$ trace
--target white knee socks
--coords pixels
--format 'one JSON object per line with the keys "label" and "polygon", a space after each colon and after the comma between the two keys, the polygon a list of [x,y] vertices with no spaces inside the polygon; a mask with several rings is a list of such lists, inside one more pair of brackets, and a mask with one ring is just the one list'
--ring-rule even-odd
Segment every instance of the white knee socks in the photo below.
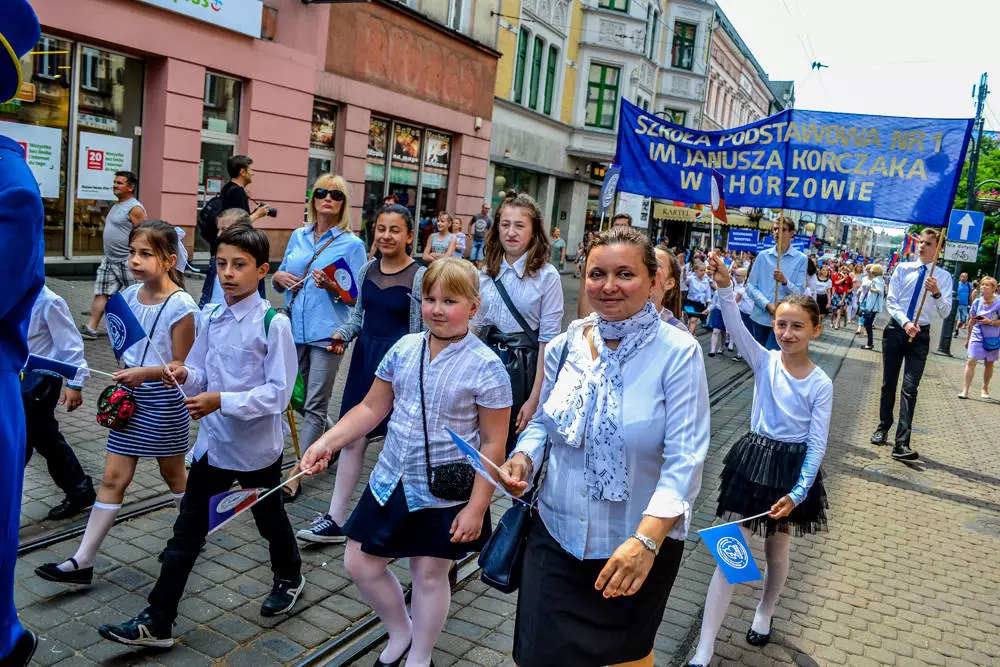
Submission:
{"label": "white knee socks", "polygon": [[728,583],[718,566],[713,575],[708,589],[698,645],[694,656],[690,662],[694,664],[708,666],[713,656],[715,640],[727,612],[735,585]]}
{"label": "white knee socks", "polygon": [[789,557],[790,537],[788,533],[779,532],[765,539],[766,570],[764,575],[763,590],[761,599],[756,609],[755,616],[751,627],[756,633],[767,634],[771,632],[771,622],[779,596],[786,582],[789,569]]}
{"label": "white knee socks", "polygon": [[447,576],[452,562],[444,559],[426,557],[410,558],[413,592],[411,603],[413,640],[407,663],[412,667],[429,667],[434,647],[446,623],[449,609],[451,591]]}
{"label": "white knee socks", "polygon": [[179,510],[184,496],[184,491],[179,493],[170,493],[171,497],[174,502],[177,509]]}
{"label": "white knee socks", "polygon": [[[121,504],[108,504],[100,502],[95,502],[89,517],[86,529],[79,547],[73,557],[81,569],[93,566],[96,555],[103,541],[112,527],[117,514],[121,508]],[[73,564],[68,560],[58,565],[61,571],[70,571],[74,569]]]}
{"label": "white knee socks", "polygon": [[337,463],[336,477],[329,512],[331,519],[342,527],[347,516],[347,506],[360,478],[363,466],[366,446],[366,439],[362,437],[341,450]]}
{"label": "white knee socks", "polygon": [[717,329],[713,329],[711,336],[711,345],[710,350],[713,354],[718,351],[718,347],[719,339],[721,332]]}

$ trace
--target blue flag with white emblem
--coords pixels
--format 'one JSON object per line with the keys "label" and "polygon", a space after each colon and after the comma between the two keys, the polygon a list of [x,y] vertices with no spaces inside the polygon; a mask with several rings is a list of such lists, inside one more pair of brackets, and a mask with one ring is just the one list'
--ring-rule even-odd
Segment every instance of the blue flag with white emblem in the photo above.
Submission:
{"label": "blue flag with white emblem", "polygon": [[120,293],[115,293],[109,299],[105,308],[105,316],[107,331],[116,359],[120,360],[124,352],[135,343],[146,337],[146,333],[125,300]]}
{"label": "blue flag with white emblem", "polygon": [[749,547],[737,523],[728,523],[698,531],[702,539],[717,562],[719,567],[729,584],[734,584],[760,580],[762,576]]}
{"label": "blue flag with white emblem", "polygon": [[21,372],[26,376],[31,373],[35,373],[52,376],[61,377],[71,381],[75,378],[80,368],[81,367],[39,355],[29,354],[27,361]]}

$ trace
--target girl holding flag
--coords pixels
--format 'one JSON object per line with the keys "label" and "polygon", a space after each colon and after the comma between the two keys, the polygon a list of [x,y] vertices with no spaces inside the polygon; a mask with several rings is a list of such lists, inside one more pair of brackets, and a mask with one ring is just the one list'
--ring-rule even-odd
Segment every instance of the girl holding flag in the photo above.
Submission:
{"label": "girl holding flag", "polygon": [[[727,328],[756,375],[750,431],[734,445],[725,458],[716,515],[728,521],[751,517],[741,528],[765,537],[766,568],[762,596],[745,640],[753,646],[764,646],[770,639],[773,613],[788,573],[790,536],[793,529],[797,535],[815,532],[826,527],[826,496],[819,468],[826,448],[834,388],[828,375],[808,358],[808,342],[819,337],[822,329],[818,307],[812,299],[803,295],[788,296],[777,305],[773,330],[781,351],[769,351],[757,343],[740,318],[729,271],[717,252],[709,260],[710,269],[718,286],[722,312]],[[698,647],[689,665],[708,666],[713,656],[716,637],[726,614],[734,587],[717,567],[709,585]]]}
{"label": "girl holding flag", "polygon": [[130,484],[140,457],[154,457],[175,501],[179,505],[185,491],[187,475],[183,457],[189,447],[189,416],[180,391],[161,382],[163,366],[155,362],[185,359],[194,341],[197,304],[183,288],[183,280],[178,270],[179,241],[175,228],[163,221],[152,220],[141,223],[132,230],[129,242],[129,266],[138,282],[120,293],[147,336],[123,351],[121,359],[126,367],[112,375],[115,381],[131,389],[135,402],[135,410],[125,430],[109,432],[104,476],[79,547],[73,557],[60,563],[46,563],[34,571],[48,581],[76,584],[92,584],[94,560],[120,509],[124,494]]}
{"label": "girl holding flag", "polygon": [[[447,619],[451,593],[448,577],[451,561],[482,548],[491,533],[489,506],[493,488],[487,480],[475,474],[445,430],[446,425],[496,463],[503,456],[512,399],[509,379],[500,359],[470,331],[470,321],[479,307],[478,281],[475,266],[464,260],[447,257],[435,260],[423,277],[421,311],[428,332],[405,335],[387,352],[378,367],[373,385],[367,395],[304,453],[301,465],[311,475],[326,468],[333,455],[373,430],[387,415],[389,419],[385,441],[364,494],[343,529],[348,538],[344,563],[361,594],[386,626],[389,639],[375,666],[399,666],[408,652],[408,667],[428,667],[435,644]],[[394,558],[409,558],[412,581],[411,619],[400,583],[387,565]]]}
{"label": "girl holding flag", "polygon": [[[364,242],[352,232],[348,186],[343,177],[324,173],[315,181],[307,207],[307,225],[292,232],[281,264],[271,279],[276,291],[285,293],[285,310],[290,320],[298,357],[298,365],[304,391],[300,440],[306,448],[329,427],[328,409],[333,387],[342,357],[328,350],[331,333],[348,322],[351,306],[340,300],[337,285],[321,270],[339,259],[345,260],[355,278],[367,260]],[[300,471],[297,466],[289,472],[289,481],[282,491],[285,501],[293,501],[299,493],[299,480],[290,480]]]}

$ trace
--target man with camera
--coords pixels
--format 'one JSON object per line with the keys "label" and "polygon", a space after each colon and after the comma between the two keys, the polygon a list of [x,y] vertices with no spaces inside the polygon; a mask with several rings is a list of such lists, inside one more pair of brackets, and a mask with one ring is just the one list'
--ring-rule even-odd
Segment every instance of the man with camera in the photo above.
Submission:
{"label": "man with camera", "polygon": [[[244,155],[234,155],[227,160],[227,171],[231,180],[222,187],[219,193],[207,202],[199,213],[198,224],[203,238],[210,246],[211,258],[208,268],[199,307],[211,302],[216,280],[215,254],[217,237],[220,230],[219,218],[223,212],[229,212],[234,209],[245,211],[249,216],[249,224],[266,216],[276,217],[278,210],[268,206],[266,202],[255,202],[255,208],[251,210],[249,197],[245,189],[253,180],[252,158]],[[267,298],[263,278],[258,284],[258,292],[262,298]]]}

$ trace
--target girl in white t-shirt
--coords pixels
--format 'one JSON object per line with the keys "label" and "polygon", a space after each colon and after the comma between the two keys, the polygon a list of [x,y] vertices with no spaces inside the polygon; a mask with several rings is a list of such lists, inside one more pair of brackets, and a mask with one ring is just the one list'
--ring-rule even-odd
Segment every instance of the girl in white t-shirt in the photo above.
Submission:
{"label": "girl in white t-shirt", "polygon": [[121,358],[126,367],[113,374],[114,381],[130,390],[135,400],[135,410],[125,429],[109,431],[104,477],[79,547],[73,557],[59,564],[49,563],[35,569],[39,576],[50,581],[77,584],[91,584],[94,559],[120,508],[125,492],[132,480],[139,457],[153,457],[158,460],[160,472],[178,506],[184,494],[187,476],[183,458],[189,446],[189,414],[179,390],[162,384],[163,361],[184,361],[194,341],[197,306],[192,297],[182,289],[183,279],[178,270],[179,240],[175,228],[162,221],[148,220],[133,228],[129,242],[129,267],[138,282],[120,293],[148,336],[125,350]]}

